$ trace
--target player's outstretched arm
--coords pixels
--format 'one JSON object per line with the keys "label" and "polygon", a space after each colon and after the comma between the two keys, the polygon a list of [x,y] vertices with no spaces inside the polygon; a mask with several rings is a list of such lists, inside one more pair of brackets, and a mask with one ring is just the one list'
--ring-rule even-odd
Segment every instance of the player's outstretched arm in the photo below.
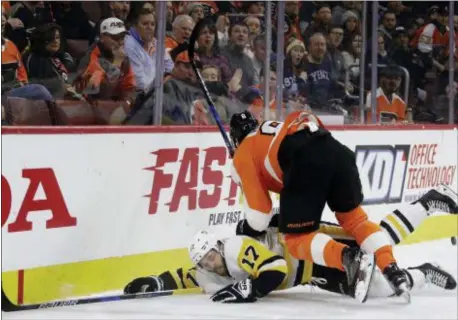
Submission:
{"label": "player's outstretched arm", "polygon": [[179,268],[180,269],[166,271],[157,276],[153,275],[149,276],[136,278],[127,284],[124,289],[124,293],[128,294],[150,292],[174,290],[181,289],[190,289],[200,287],[196,279],[196,269],[194,268],[187,269]]}

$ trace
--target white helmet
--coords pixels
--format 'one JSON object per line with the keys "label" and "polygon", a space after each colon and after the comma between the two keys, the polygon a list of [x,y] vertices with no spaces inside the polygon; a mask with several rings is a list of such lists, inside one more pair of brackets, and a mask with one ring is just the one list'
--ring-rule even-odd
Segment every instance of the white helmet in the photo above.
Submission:
{"label": "white helmet", "polygon": [[196,266],[207,253],[213,249],[219,252],[218,243],[218,239],[213,235],[204,230],[198,232],[195,236],[188,249],[189,254],[192,261]]}

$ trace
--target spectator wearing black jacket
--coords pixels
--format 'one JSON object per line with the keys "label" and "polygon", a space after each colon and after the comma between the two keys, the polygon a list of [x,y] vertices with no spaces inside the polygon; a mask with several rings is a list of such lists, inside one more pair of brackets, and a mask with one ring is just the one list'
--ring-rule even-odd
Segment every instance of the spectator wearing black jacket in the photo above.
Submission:
{"label": "spectator wearing black jacket", "polygon": [[29,82],[41,84],[47,88],[54,96],[62,96],[67,95],[70,81],[68,76],[70,72],[74,71],[75,66],[72,58],[68,53],[64,51],[62,34],[62,30],[57,24],[46,24],[37,28],[32,35],[30,48],[23,56],[23,62],[29,76]]}

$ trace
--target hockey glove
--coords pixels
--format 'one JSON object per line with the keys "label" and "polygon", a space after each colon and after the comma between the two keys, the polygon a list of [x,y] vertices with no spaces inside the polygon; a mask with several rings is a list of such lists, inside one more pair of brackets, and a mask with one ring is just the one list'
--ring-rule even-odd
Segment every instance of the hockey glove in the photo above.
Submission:
{"label": "hockey glove", "polygon": [[245,303],[254,302],[257,300],[254,294],[253,288],[253,284],[251,279],[246,279],[235,284],[229,285],[215,293],[211,298],[213,302],[230,303]]}
{"label": "hockey glove", "polygon": [[130,294],[161,291],[163,290],[163,280],[155,276],[149,276],[147,277],[143,277],[137,278],[132,281],[125,286],[124,290],[124,294]]}
{"label": "hockey glove", "polygon": [[238,222],[236,229],[236,235],[244,235],[249,237],[256,238],[260,237],[266,234],[266,230],[261,232],[254,229],[249,225],[247,220],[243,219]]}

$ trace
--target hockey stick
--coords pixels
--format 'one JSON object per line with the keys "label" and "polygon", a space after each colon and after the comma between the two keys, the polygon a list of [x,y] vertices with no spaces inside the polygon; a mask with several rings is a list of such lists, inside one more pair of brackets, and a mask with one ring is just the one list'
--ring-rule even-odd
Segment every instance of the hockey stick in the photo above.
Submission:
{"label": "hockey stick", "polygon": [[211,112],[216,123],[222,136],[228,150],[232,159],[234,154],[234,149],[226,132],[222,124],[214,103],[199,71],[194,60],[195,43],[197,39],[199,32],[203,25],[204,19],[203,19],[198,22],[194,28],[190,37],[188,49],[188,53],[191,64],[194,71],[196,75],[200,85],[203,91]]}
{"label": "hockey stick", "polygon": [[2,295],[1,300],[2,304],[1,309],[6,312],[20,311],[52,308],[87,304],[105,302],[109,302],[125,300],[141,299],[159,297],[187,293],[199,293],[201,292],[200,288],[192,289],[183,289],[163,291],[151,292],[136,294],[125,294],[109,296],[81,298],[47,302],[37,304],[19,305],[13,304],[7,297],[2,288]]}

